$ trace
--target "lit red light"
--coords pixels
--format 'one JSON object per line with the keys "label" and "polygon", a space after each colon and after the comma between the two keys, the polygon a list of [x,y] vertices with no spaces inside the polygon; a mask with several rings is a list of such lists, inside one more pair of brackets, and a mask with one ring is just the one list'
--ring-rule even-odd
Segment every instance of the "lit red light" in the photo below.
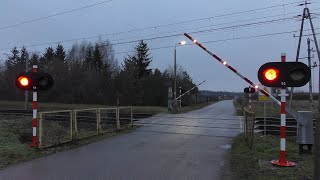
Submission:
{"label": "lit red light", "polygon": [[271,68],[266,70],[265,70],[263,74],[264,74],[264,76],[267,80],[271,81],[275,80],[278,76],[279,75],[279,71],[277,69]]}
{"label": "lit red light", "polygon": [[27,77],[23,76],[22,76],[18,78],[18,80],[20,84],[20,85],[24,86],[28,86],[29,85],[29,81]]}

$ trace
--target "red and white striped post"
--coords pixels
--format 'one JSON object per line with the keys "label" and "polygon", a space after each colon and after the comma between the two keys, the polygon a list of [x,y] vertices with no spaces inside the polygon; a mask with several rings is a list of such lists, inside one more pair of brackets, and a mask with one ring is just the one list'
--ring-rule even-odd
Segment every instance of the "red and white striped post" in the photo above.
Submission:
{"label": "red and white striped post", "polygon": [[[30,146],[31,147],[36,147],[37,145],[37,123],[38,125],[37,118],[37,90],[35,85],[33,88],[33,117],[32,121],[33,129],[32,142]],[[33,72],[35,73],[38,72],[38,67],[37,65],[33,65],[32,73]]]}
{"label": "red and white striped post", "polygon": [[[287,167],[292,167],[296,165],[294,162],[287,161],[286,158],[286,96],[288,96],[288,94],[286,94],[286,88],[284,87],[282,87],[280,97],[281,95],[281,119],[280,138],[280,159],[278,160],[272,160],[271,163],[278,166]],[[283,53],[281,55],[281,62],[285,62],[286,60],[286,55],[287,54]]]}

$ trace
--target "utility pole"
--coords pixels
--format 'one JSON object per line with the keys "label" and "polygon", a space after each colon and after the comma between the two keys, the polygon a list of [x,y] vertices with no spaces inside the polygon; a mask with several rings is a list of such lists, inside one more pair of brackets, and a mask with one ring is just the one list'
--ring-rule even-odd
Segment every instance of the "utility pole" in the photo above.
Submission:
{"label": "utility pole", "polygon": [[[28,92],[26,89],[25,94],[25,104],[24,109],[27,110],[28,106]],[[25,69],[26,72],[28,72],[28,58],[26,58]]]}
{"label": "utility pole", "polygon": [[[315,134],[315,146],[314,151],[315,156],[314,161],[314,179],[316,180],[320,180],[320,170],[319,172],[320,166],[320,67],[319,69],[319,82],[318,86],[319,90],[318,95],[318,114],[316,118],[316,120],[315,127],[316,125]],[[302,19],[300,30],[299,40],[298,45],[297,51],[296,62],[298,62],[299,58],[301,45],[301,41],[303,34],[304,23],[304,19],[309,19],[313,37],[313,41],[314,41],[317,54],[319,63],[320,65],[320,51],[318,46],[318,42],[316,38],[316,35],[312,21],[312,19],[309,8],[308,9],[307,5],[311,3],[307,2],[307,1],[299,5],[301,6],[305,6],[303,10]],[[292,103],[293,89],[294,88],[291,88],[290,97],[289,107],[291,108]]]}
{"label": "utility pole", "polygon": [[[318,117],[317,115],[316,119],[315,142],[315,152],[314,169],[314,179],[316,180],[320,180],[320,171],[319,173],[320,165],[320,67],[319,69],[319,80],[318,87],[319,85],[318,100]],[[307,8],[306,7],[309,18],[311,28],[313,36],[317,54],[319,63],[320,65],[320,52],[317,39],[316,40],[316,36],[309,9]]]}
{"label": "utility pole", "polygon": [[[310,109],[313,113],[314,109],[313,97],[312,82],[312,77],[311,80],[309,82],[309,91],[310,105]],[[308,65],[311,70],[311,51],[310,44],[310,40],[308,37],[307,41],[308,51]]]}
{"label": "utility pole", "polygon": [[174,48],[174,92],[173,90],[174,94],[173,109],[174,112],[176,112],[177,108],[177,95],[176,97],[177,93],[176,91],[177,87],[176,89],[177,84],[176,79],[176,45]]}

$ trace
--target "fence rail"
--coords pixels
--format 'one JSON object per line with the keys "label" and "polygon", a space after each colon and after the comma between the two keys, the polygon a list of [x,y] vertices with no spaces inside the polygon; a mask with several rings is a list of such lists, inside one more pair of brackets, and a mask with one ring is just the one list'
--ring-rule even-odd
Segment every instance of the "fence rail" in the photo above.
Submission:
{"label": "fence rail", "polygon": [[38,129],[39,133],[38,140],[38,144],[39,148],[45,148],[69,142],[93,136],[112,131],[118,130],[126,126],[133,126],[134,115],[133,114],[133,107],[118,107],[116,108],[97,108],[83,109],[67,110],[55,111],[39,112],[39,120]]}

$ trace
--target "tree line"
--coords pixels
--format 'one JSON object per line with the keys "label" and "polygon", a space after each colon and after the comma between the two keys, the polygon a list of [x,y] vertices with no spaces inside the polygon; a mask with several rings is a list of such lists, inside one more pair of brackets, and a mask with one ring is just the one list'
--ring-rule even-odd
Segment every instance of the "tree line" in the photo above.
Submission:
{"label": "tree line", "polygon": [[[95,42],[88,42],[76,43],[71,46],[70,50],[66,51],[63,45],[59,44],[54,47],[47,47],[43,53],[30,52],[24,47],[19,49],[15,46],[2,62],[0,66],[0,100],[15,100],[20,101],[24,100],[24,92],[16,88],[14,83],[16,75],[20,72],[31,71],[33,65],[38,65],[40,72],[45,72],[49,73],[53,76],[55,83],[51,90],[38,93],[39,101],[46,102],[53,102],[79,104],[133,105],[142,105],[163,106],[167,106],[168,86],[172,86],[173,82],[173,69],[170,67],[162,71],[158,69],[151,69],[152,57],[147,43],[141,40],[133,49],[132,53],[127,55],[121,63],[118,63],[113,46],[108,40],[99,40]],[[177,76],[177,87],[182,87],[187,90],[195,86],[190,76],[182,67],[178,67]],[[183,105],[192,104],[191,95],[197,93],[199,89],[195,88],[190,94],[183,98]],[[31,100],[31,95],[28,99]]]}

